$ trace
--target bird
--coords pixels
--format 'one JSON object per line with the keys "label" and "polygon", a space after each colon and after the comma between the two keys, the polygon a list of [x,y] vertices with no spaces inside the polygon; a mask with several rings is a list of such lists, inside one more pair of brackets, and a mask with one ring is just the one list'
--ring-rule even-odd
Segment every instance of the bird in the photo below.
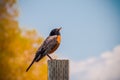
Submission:
{"label": "bird", "polygon": [[28,71],[33,64],[35,62],[36,62],[40,61],[43,57],[48,56],[50,60],[53,60],[51,56],[48,54],[52,54],[55,50],[56,52],[56,50],[59,46],[61,42],[61,36],[60,31],[62,28],[61,26],[60,28],[56,28],[52,30],[51,31],[49,35],[44,41],[41,46],[40,46],[36,52],[35,56],[33,60],[29,66],[26,70],[26,73]]}

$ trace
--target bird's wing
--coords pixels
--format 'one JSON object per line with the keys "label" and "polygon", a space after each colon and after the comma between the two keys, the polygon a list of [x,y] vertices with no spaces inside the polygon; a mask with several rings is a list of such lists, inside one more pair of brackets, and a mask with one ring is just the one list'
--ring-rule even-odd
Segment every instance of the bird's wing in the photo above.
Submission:
{"label": "bird's wing", "polygon": [[51,51],[50,50],[54,48],[57,43],[57,38],[56,40],[57,36],[51,36],[47,38],[46,39],[36,53],[35,57],[32,62],[26,70],[26,72],[27,72],[35,61],[37,62],[47,54],[49,54],[47,53]]}
{"label": "bird's wing", "polygon": [[46,38],[46,39],[38,50],[35,57],[36,57],[36,61],[35,59],[36,63],[38,61],[47,54],[49,53],[47,52],[51,52],[50,51],[54,46],[55,48],[55,46],[57,43],[57,38],[56,40],[57,36],[56,35],[54,36],[50,36]]}

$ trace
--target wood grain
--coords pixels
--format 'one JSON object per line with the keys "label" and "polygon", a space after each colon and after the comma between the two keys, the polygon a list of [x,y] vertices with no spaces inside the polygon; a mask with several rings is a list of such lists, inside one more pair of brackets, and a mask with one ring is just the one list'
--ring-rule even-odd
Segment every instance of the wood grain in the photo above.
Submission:
{"label": "wood grain", "polygon": [[48,80],[69,80],[69,60],[48,60]]}

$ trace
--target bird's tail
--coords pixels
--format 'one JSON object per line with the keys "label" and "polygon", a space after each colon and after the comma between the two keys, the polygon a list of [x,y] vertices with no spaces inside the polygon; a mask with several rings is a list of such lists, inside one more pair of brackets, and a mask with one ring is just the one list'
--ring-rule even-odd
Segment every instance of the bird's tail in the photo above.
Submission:
{"label": "bird's tail", "polygon": [[26,72],[27,72],[35,61],[35,58],[26,70]]}

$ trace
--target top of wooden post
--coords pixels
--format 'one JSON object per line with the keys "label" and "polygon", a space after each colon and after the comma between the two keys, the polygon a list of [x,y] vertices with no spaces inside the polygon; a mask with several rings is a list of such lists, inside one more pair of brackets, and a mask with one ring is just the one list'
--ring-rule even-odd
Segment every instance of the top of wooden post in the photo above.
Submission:
{"label": "top of wooden post", "polygon": [[69,80],[69,60],[48,60],[48,80]]}

